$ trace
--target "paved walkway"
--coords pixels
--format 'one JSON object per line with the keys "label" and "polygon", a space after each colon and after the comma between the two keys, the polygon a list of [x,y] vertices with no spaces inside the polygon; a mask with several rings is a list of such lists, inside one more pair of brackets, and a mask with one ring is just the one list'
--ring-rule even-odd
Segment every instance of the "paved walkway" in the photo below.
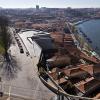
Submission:
{"label": "paved walkway", "polygon": [[[31,99],[26,99],[19,97],[12,96],[11,95],[10,100],[29,100]],[[9,97],[6,95],[2,96],[4,97],[0,97],[0,100],[9,100]]]}
{"label": "paved walkway", "polygon": [[[4,92],[7,93],[8,93],[9,89],[9,85],[11,85],[11,94],[16,96],[23,97],[21,98],[11,98],[11,100],[32,100],[30,99],[35,100],[49,100],[56,94],[54,94],[48,89],[43,85],[38,76],[38,73],[36,64],[37,58],[33,57],[31,58],[30,56],[26,56],[25,52],[24,54],[21,54],[19,51],[19,50],[18,46],[15,44],[16,45],[12,45],[11,48],[11,54],[16,57],[16,58],[18,62],[18,64],[21,69],[22,70],[17,73],[18,75],[16,79],[12,80],[11,84],[9,81],[5,81],[1,84],[3,84],[2,87]],[[3,99],[0,98],[0,100],[6,100],[7,100],[5,96]],[[25,50],[24,46],[22,45],[24,49]],[[26,98],[27,99],[22,99],[22,98]]]}

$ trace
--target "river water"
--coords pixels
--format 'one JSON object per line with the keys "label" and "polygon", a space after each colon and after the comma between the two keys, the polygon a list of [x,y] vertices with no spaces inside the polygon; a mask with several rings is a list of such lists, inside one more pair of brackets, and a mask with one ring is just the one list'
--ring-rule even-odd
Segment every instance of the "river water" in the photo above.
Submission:
{"label": "river water", "polygon": [[91,20],[83,22],[84,23],[77,24],[77,26],[79,33],[81,33],[86,40],[87,38],[87,40],[95,51],[100,55],[100,19],[94,19],[96,20]]}

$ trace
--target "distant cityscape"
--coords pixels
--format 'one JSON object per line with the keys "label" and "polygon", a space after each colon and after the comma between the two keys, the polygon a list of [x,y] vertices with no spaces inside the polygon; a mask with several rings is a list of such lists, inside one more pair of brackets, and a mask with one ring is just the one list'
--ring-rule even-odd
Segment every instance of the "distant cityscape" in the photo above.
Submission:
{"label": "distant cityscape", "polygon": [[76,8],[74,9],[70,7],[66,8],[51,8],[41,7],[40,9],[39,5],[36,5],[36,8],[30,8],[24,9],[26,8],[22,9],[23,8],[15,9],[6,9],[0,8],[0,15],[5,15],[10,19],[11,23],[11,25],[15,27],[16,28],[33,28],[33,29],[35,28],[40,30],[44,30],[45,29],[46,31],[50,31],[50,30],[55,27],[52,27],[54,24],[59,22],[59,19],[64,21],[65,20],[69,21],[70,22],[77,22],[82,20],[86,20],[95,18],[99,18],[100,16],[100,8]]}

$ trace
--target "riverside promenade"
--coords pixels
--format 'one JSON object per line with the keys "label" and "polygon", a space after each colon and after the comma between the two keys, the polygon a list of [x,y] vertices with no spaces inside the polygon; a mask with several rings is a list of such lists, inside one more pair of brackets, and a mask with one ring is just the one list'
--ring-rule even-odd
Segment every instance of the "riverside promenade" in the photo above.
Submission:
{"label": "riverside promenade", "polygon": [[[24,46],[24,45],[26,45],[26,47],[31,46],[27,40],[27,39],[23,41],[25,43],[23,46],[23,43],[21,42],[24,52],[25,53],[20,53],[19,48],[17,44],[17,43],[16,41],[14,46],[13,44],[10,49],[11,51],[11,55],[15,57],[16,57],[16,59],[18,63],[18,65],[21,69],[22,70],[17,73],[17,78],[13,79],[11,82],[4,80],[3,79],[2,86],[2,91],[6,94],[10,93],[9,92],[9,86],[11,86],[11,100],[54,100],[52,99],[55,95],[55,94],[51,92],[48,88],[46,88],[40,80],[38,76],[37,63],[37,61],[38,59],[30,54],[29,56],[26,55],[26,51],[27,52]],[[0,98],[0,100],[7,100],[8,96],[3,96],[5,97]],[[30,51],[30,48],[27,48],[28,51]],[[32,49],[31,47],[31,51],[32,53]],[[21,36],[22,40],[23,40],[23,39]],[[26,37],[23,38],[25,39]],[[20,41],[20,38],[19,39]]]}

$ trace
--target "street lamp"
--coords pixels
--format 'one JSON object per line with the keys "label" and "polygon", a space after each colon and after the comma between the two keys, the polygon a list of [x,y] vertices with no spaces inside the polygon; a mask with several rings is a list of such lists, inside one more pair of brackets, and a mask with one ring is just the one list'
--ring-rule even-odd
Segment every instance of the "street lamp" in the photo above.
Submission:
{"label": "street lamp", "polygon": [[[59,86],[60,82],[61,74],[62,74],[60,69],[58,68],[56,68],[57,75],[58,77],[57,76],[58,82],[58,89],[57,100],[64,100],[64,96],[62,94],[61,96],[59,92],[60,88]],[[68,78],[68,77],[67,76],[67,78]]]}
{"label": "street lamp", "polygon": [[57,74],[58,84],[58,89],[57,100],[60,100],[59,88],[60,78],[61,73],[59,68],[56,69]]}

